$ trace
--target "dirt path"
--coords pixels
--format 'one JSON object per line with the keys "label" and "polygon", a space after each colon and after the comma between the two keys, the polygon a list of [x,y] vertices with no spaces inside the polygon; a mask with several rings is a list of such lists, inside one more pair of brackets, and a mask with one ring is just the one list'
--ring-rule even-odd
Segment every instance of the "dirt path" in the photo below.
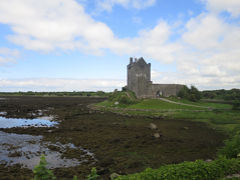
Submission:
{"label": "dirt path", "polygon": [[[144,112],[179,112],[183,111],[200,112],[204,112],[212,110],[210,109],[197,110],[187,109],[139,109],[129,108],[113,107],[108,107],[104,106],[100,107],[93,104],[89,104],[91,105],[88,105],[88,108],[93,110],[97,110],[101,111],[101,110],[105,111],[106,110],[114,113],[117,114],[123,115],[124,114],[123,112],[133,111]],[[120,112],[117,111],[119,110]],[[144,116],[143,114],[142,116]]]}
{"label": "dirt path", "polygon": [[211,109],[211,107],[200,106],[196,105],[187,104],[173,101],[163,98],[158,98],[161,100],[169,103],[181,105],[194,107],[198,107],[202,108]]}

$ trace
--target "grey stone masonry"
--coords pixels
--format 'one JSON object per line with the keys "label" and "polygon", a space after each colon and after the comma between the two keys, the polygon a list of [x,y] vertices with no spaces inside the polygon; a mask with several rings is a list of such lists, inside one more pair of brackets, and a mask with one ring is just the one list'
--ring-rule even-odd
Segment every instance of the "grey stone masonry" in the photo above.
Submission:
{"label": "grey stone masonry", "polygon": [[151,65],[149,62],[148,65],[142,57],[138,59],[137,58],[133,59],[131,56],[130,61],[130,62],[127,66],[127,88],[135,93],[138,98],[157,98],[161,96],[166,96],[164,97],[172,96],[176,96],[178,92],[182,89],[184,85],[176,84],[153,84],[151,80]]}

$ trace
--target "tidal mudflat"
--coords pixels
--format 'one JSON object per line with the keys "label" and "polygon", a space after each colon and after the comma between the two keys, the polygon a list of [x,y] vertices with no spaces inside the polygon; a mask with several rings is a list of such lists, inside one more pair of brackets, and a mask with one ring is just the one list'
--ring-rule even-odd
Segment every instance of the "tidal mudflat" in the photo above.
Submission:
{"label": "tidal mudflat", "polygon": [[[36,119],[40,119],[41,123],[34,123],[21,126],[0,127],[0,150],[1,156],[0,163],[0,179],[30,179],[32,176],[31,169],[37,162],[40,155],[45,153],[50,167],[59,178],[64,179],[71,179],[75,175],[83,179],[89,173],[92,167],[96,167],[100,175],[105,179],[112,173],[127,174],[141,171],[148,167],[156,168],[164,164],[177,163],[184,161],[190,161],[198,159],[210,159],[215,157],[217,148],[221,146],[225,135],[208,127],[204,123],[190,122],[191,121],[135,116],[125,116],[112,113],[92,110],[87,107],[89,104],[103,101],[103,98],[67,97],[22,97],[0,97],[0,116],[6,120],[6,118],[27,122]],[[151,123],[155,124],[158,128],[149,128]],[[43,125],[42,121],[53,123]],[[160,137],[153,137],[156,133],[160,134]],[[47,120],[46,117],[53,117]]]}

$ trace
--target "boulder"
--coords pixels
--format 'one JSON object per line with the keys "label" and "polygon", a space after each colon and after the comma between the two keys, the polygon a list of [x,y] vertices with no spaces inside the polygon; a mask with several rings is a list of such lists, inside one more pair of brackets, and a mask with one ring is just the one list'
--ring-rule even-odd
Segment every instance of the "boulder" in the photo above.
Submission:
{"label": "boulder", "polygon": [[154,133],[153,137],[154,136],[156,138],[160,138],[162,136],[158,133]]}
{"label": "boulder", "polygon": [[111,180],[115,179],[120,176],[120,175],[116,173],[112,173],[110,176],[110,178]]}
{"label": "boulder", "polygon": [[158,129],[157,125],[153,124],[155,123],[150,123],[150,127],[149,125],[150,129],[154,130]]}

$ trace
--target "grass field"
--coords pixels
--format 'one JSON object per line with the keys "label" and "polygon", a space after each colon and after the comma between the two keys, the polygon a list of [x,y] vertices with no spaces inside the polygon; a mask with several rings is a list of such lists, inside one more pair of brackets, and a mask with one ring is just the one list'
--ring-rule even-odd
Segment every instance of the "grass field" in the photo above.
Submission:
{"label": "grass field", "polygon": [[188,104],[202,106],[214,108],[219,109],[231,109],[232,107],[232,105],[223,103],[206,102],[202,101],[197,102],[193,102],[185,99],[178,99],[174,97],[169,97],[171,98],[167,98],[172,101],[177,102]]}
{"label": "grass field", "polygon": [[[170,110],[174,109],[175,110],[179,109],[179,110],[183,109],[184,110],[202,110],[207,108],[209,106],[204,106],[204,104],[200,105],[203,107],[184,106],[186,105],[175,104],[171,103],[156,99],[144,99],[146,100],[142,100],[135,104],[125,105],[127,104],[115,104],[115,102],[111,101],[105,101],[98,104],[97,106],[114,107],[120,108],[135,109],[147,109],[164,110]],[[189,105],[191,105],[190,103]]]}
{"label": "grass field", "polygon": [[[124,104],[115,104],[115,102],[107,101],[101,102],[96,106],[104,108],[107,110],[113,111],[121,114],[149,116],[162,117],[166,119],[170,119],[187,120],[199,122],[204,122],[213,128],[226,131],[228,133],[233,133],[240,129],[240,111],[232,110],[232,106],[230,104],[216,103],[212,103],[200,101],[198,102],[193,102],[183,99],[171,98],[167,98],[170,100],[175,102],[182,103],[190,105],[196,105],[194,106],[190,106],[171,103],[167,102],[157,99],[149,99],[141,100],[137,103],[128,105]],[[196,106],[203,106],[201,107],[194,107]]]}
{"label": "grass field", "polygon": [[240,130],[240,113],[239,111],[227,110],[218,110],[220,111],[216,111],[196,112],[177,112],[168,115],[168,118],[177,119],[185,119],[193,121],[204,122],[208,123],[211,126],[216,128],[221,129],[230,133],[235,132],[238,130]]}
{"label": "grass field", "polygon": [[163,110],[166,109],[164,110],[175,109],[183,109],[196,110],[200,110],[206,108],[203,106],[202,108],[200,107],[185,106],[183,105],[175,104],[163,101],[156,99],[145,99],[147,100],[143,100],[136,104],[128,106],[128,108],[139,109],[159,109]]}

